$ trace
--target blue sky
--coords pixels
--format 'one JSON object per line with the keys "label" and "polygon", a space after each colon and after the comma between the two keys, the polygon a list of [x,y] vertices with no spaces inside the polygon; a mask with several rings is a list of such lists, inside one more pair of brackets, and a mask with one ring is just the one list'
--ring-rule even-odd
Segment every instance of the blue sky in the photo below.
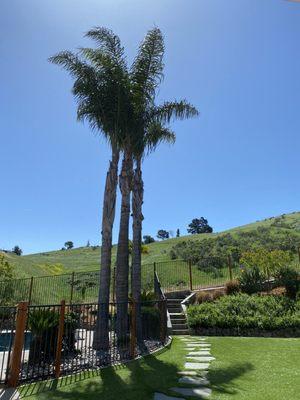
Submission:
{"label": "blue sky", "polygon": [[[145,187],[144,234],[155,234],[159,228],[184,232],[191,218],[205,216],[216,231],[286,212],[299,210],[300,191],[299,180],[300,120],[300,61],[299,50],[300,28],[300,4],[279,0],[45,0],[0,0],[0,65],[1,87],[0,93],[1,143],[0,171],[1,177],[0,248],[10,248],[17,243],[28,253],[60,248],[66,240],[73,240],[76,246],[85,245],[88,239],[93,243],[99,243],[102,199],[105,175],[109,158],[109,150],[105,142],[91,133],[88,126],[76,122],[76,106],[70,91],[72,82],[66,72],[47,62],[49,56],[63,49],[73,50],[88,43],[82,36],[89,28],[99,25],[113,29],[121,37],[131,63],[139,43],[148,29],[156,25],[164,32],[166,44],[165,78],[159,93],[159,100],[186,98],[199,108],[201,115],[197,120],[173,123],[178,138],[174,147],[162,146],[144,162]],[[119,217],[117,213],[115,235],[116,240]]]}

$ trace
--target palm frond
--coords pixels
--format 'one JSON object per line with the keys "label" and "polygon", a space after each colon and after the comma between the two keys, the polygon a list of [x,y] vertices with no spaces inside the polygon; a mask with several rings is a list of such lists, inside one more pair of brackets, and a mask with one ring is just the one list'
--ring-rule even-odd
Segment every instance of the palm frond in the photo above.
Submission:
{"label": "palm frond", "polygon": [[192,105],[185,100],[180,101],[164,102],[163,104],[158,106],[154,106],[150,111],[150,118],[161,122],[162,123],[169,123],[175,119],[181,119],[181,120],[190,118],[198,116],[199,114],[198,110]]}
{"label": "palm frond", "polygon": [[85,36],[90,38],[94,40],[102,51],[103,52],[110,55],[117,63],[125,68],[126,66],[126,60],[124,52],[124,48],[121,44],[120,38],[115,34],[114,35],[113,31],[103,27],[96,27],[86,32]]}
{"label": "palm frond", "polygon": [[155,90],[163,78],[163,70],[164,66],[163,59],[165,49],[163,36],[159,28],[152,28],[147,34],[143,42],[140,44],[138,53],[133,63],[131,70],[131,75],[134,86],[134,90],[139,99],[144,99],[147,101],[152,101],[155,96]]}

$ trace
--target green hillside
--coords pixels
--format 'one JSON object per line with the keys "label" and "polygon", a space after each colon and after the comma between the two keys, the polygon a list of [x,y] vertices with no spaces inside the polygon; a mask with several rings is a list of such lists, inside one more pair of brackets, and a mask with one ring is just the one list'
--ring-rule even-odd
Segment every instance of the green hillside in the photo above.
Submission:
{"label": "green hillside", "polygon": [[[43,276],[60,274],[75,271],[89,271],[99,269],[100,252],[100,248],[88,247],[83,247],[70,250],[64,250],[54,251],[23,256],[19,257],[13,254],[8,254],[9,261],[15,266],[15,275],[20,278],[34,276]],[[290,213],[278,217],[274,217],[239,227],[234,228],[221,233],[194,235],[186,236],[153,243],[148,246],[149,250],[148,254],[143,254],[143,264],[150,264],[154,262],[165,261],[170,260],[170,251],[175,245],[184,241],[197,241],[209,238],[219,238],[229,233],[239,241],[242,233],[255,232],[261,228],[265,228],[267,233],[275,237],[280,238],[290,234],[294,237],[298,237],[300,242],[300,212]],[[115,260],[116,248],[114,245],[113,252],[113,260]]]}

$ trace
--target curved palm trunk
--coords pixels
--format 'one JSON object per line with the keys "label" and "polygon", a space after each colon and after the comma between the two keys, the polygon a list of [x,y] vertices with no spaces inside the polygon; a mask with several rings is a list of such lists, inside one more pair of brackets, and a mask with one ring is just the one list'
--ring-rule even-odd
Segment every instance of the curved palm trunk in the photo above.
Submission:
{"label": "curved palm trunk", "polygon": [[132,293],[133,299],[137,304],[136,311],[137,309],[136,317],[137,327],[136,325],[137,333],[137,338],[138,342],[142,342],[142,331],[141,308],[141,255],[142,233],[142,224],[143,218],[142,209],[144,189],[141,167],[141,159],[136,159],[136,167],[134,171],[132,198],[132,210],[133,222],[132,226],[133,232],[132,261],[132,272],[131,277]]}
{"label": "curved palm trunk", "polygon": [[106,178],[103,206],[102,221],[102,237],[101,258],[100,281],[98,300],[98,311],[95,335],[93,345],[96,350],[108,350],[109,346],[109,308],[110,290],[111,268],[112,233],[113,226],[115,215],[116,196],[118,180],[118,173],[119,151],[115,148],[112,149],[112,159],[110,162]]}
{"label": "curved palm trunk", "polygon": [[119,178],[119,185],[122,197],[121,204],[120,226],[119,231],[116,266],[116,291],[117,313],[116,330],[118,341],[124,340],[128,331],[128,284],[129,276],[128,278],[129,270],[129,229],[130,207],[130,198],[132,182],[132,171],[133,163],[131,153],[126,150],[122,162],[122,169]]}

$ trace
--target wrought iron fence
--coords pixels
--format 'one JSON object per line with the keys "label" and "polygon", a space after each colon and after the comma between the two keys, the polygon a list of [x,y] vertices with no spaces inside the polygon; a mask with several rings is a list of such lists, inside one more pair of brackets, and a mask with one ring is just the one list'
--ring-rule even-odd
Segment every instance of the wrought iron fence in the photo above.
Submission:
{"label": "wrought iron fence", "polygon": [[8,368],[10,361],[12,347],[15,331],[16,309],[15,307],[0,307],[0,383],[6,382],[8,374]]}
{"label": "wrought iron fence", "polygon": [[[69,303],[92,303],[97,301],[99,288],[99,271],[90,271],[88,272],[75,272],[68,274],[56,275],[13,280],[0,282],[0,300],[2,304],[9,305],[14,305],[21,301],[28,301],[31,305],[48,304],[57,304],[62,297]],[[203,258],[201,265],[194,265],[190,262],[179,260],[172,260],[142,265],[142,289],[148,291],[154,291],[154,276],[156,272],[159,279],[161,287],[164,292],[168,292],[180,290],[195,290],[211,286],[218,286],[223,285],[237,275],[239,268],[230,262],[230,259],[227,260],[214,258]],[[111,285],[111,300],[115,301],[115,268],[112,268]]]}
{"label": "wrought iron fence", "polygon": [[[30,306],[25,302],[20,303],[17,308],[3,308],[2,315],[6,315],[1,319],[2,327],[6,327],[7,337],[5,347],[0,350],[1,370],[1,382],[15,387],[19,382],[32,381],[69,374],[86,370],[97,369],[101,367],[126,362],[139,356],[147,354],[162,347],[167,342],[167,313],[166,300],[160,300],[138,303],[129,302],[123,303],[110,302],[108,306],[108,317],[109,321],[107,343],[97,340],[99,332],[98,315],[103,304],[87,303],[66,305],[63,300],[60,305]],[[122,318],[119,310],[125,311]]]}

